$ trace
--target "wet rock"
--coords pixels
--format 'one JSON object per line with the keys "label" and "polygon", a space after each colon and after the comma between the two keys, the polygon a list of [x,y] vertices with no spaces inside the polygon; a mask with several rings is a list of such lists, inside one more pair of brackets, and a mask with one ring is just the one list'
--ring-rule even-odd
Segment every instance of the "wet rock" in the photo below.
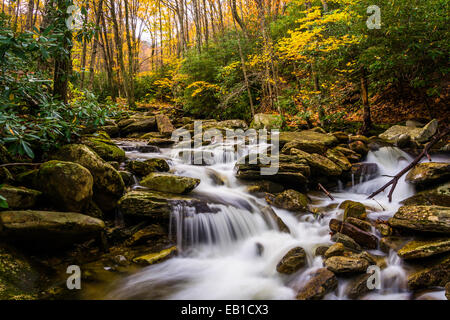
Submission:
{"label": "wet rock", "polygon": [[403,228],[418,231],[435,233],[450,234],[450,207],[434,206],[401,206],[393,217],[388,220],[389,225],[395,228]]}
{"label": "wet rock", "polygon": [[387,130],[383,133],[379,135],[379,137],[388,141],[392,143],[396,143],[401,135],[405,135],[409,136],[411,140],[421,143],[428,141],[436,132],[438,124],[437,120],[434,119],[428,123],[424,128],[415,128],[404,126],[397,125],[393,126]]}
{"label": "wet rock", "polygon": [[162,139],[166,140],[167,138],[162,134],[158,132],[149,132],[145,134],[140,136],[140,139],[150,139],[150,140],[154,138],[158,139]]}
{"label": "wet rock", "polygon": [[384,147],[391,147],[394,145],[378,137],[372,137],[370,138],[369,139],[368,148],[372,151],[376,151]]}
{"label": "wet rock", "polygon": [[437,286],[445,286],[450,280],[450,256],[448,255],[431,263],[431,265],[411,274],[408,278],[408,288],[415,290],[423,288],[427,288]]}
{"label": "wet rock", "polygon": [[101,127],[101,130],[105,131],[110,137],[118,137],[120,133],[120,129],[118,125],[114,124],[110,124],[112,125],[106,125]]}
{"label": "wet rock", "polygon": [[352,217],[348,217],[345,221],[365,231],[370,232],[372,229],[372,225],[370,222]]}
{"label": "wet rock", "polygon": [[236,119],[232,119],[230,120],[226,120],[218,122],[217,127],[219,129],[233,129],[231,130],[240,129],[246,130],[248,129],[248,125],[247,124],[244,120]]}
{"label": "wet rock", "polygon": [[314,252],[314,256],[324,256],[326,251],[331,247],[329,246],[320,246],[316,248]]}
{"label": "wet rock", "polygon": [[338,141],[338,143],[348,143],[349,141],[349,135],[347,133],[340,131],[336,131],[338,132],[332,132],[332,135],[335,136]]}
{"label": "wet rock", "polygon": [[393,231],[391,227],[388,224],[384,223],[377,223],[375,227],[379,231],[381,235],[385,237],[390,236],[392,235]]}
{"label": "wet rock", "polygon": [[418,240],[414,240],[409,242],[404,246],[397,252],[400,257],[404,259],[410,259],[423,258],[446,252],[450,251],[450,238],[439,238],[441,239]]}
{"label": "wet rock", "polygon": [[300,269],[305,266],[306,262],[306,253],[304,249],[300,247],[295,247],[287,252],[278,264],[277,267],[277,272],[285,274],[292,274],[296,272]]}
{"label": "wet rock", "polygon": [[228,183],[227,177],[224,175],[223,175],[217,171],[214,170],[210,168],[206,168],[206,170],[205,170],[208,176],[213,182],[214,184],[219,186],[223,185],[227,185]]}
{"label": "wet rock", "polygon": [[450,163],[438,162],[425,162],[416,165],[415,167],[410,170],[406,176],[405,180],[408,182],[421,187],[428,186],[450,179]]}
{"label": "wet rock", "polygon": [[273,205],[277,207],[292,211],[304,212],[308,212],[308,201],[307,196],[295,190],[289,189],[277,195],[273,200]]}
{"label": "wet rock", "polygon": [[92,198],[93,194],[93,188],[94,180],[89,170],[77,163],[53,160],[45,163],[41,165],[37,177],[39,187],[46,199],[60,210],[78,212],[83,212]]}
{"label": "wet rock", "polygon": [[290,233],[290,229],[287,226],[283,221],[270,206],[266,206],[261,209],[261,213],[264,215],[266,222],[267,220],[269,224],[275,224],[274,227],[276,227],[282,232]]}
{"label": "wet rock", "polygon": [[349,217],[351,217],[359,219],[365,219],[367,215],[366,210],[363,204],[353,201],[349,200],[345,200],[347,201],[342,202],[339,207],[340,209],[344,209],[344,220],[345,220]]}
{"label": "wet rock", "polygon": [[121,174],[122,179],[127,187],[134,185],[135,181],[134,182],[133,174],[127,171],[119,171],[120,176]]}
{"label": "wet rock", "polygon": [[33,189],[39,188],[38,183],[37,177],[39,170],[40,169],[34,169],[32,170],[26,171],[17,175],[15,179],[15,180],[19,185],[27,187]]}
{"label": "wet rock", "polygon": [[259,257],[263,255],[264,251],[264,247],[261,243],[257,242],[256,245],[256,253],[258,257],[259,255]]}
{"label": "wet rock", "polygon": [[160,151],[159,147],[152,145],[139,145],[141,146],[136,146],[135,149],[137,151],[140,153],[160,153]]}
{"label": "wet rock", "polygon": [[265,163],[270,163],[270,158],[259,155],[256,159],[257,164],[249,164],[249,154],[243,158],[239,160],[235,168],[237,172],[236,176],[241,179],[248,180],[268,180],[281,183],[287,186],[295,186],[300,189],[304,189],[308,181],[307,178],[310,174],[310,168],[306,161],[295,156],[283,155],[279,155],[278,172],[275,168],[275,174],[269,175],[262,175],[261,168],[270,168],[270,164],[262,164]]}
{"label": "wet rock", "polygon": [[344,154],[338,150],[334,148],[335,149],[328,149],[326,153],[326,157],[330,160],[332,161],[340,167],[343,171],[347,171],[351,169],[352,166],[350,162]]}
{"label": "wet rock", "polygon": [[368,144],[369,143],[369,139],[366,137],[362,135],[350,135],[349,138],[349,142],[360,141],[364,143],[364,144]]}
{"label": "wet rock", "polygon": [[352,163],[351,173],[353,176],[353,180],[354,184],[364,182],[370,180],[374,178],[378,175],[378,165],[375,163],[354,163],[353,165]]}
{"label": "wet rock", "polygon": [[450,282],[448,282],[445,287],[446,292],[445,293],[447,300],[450,300]]}
{"label": "wet rock", "polygon": [[327,259],[324,263],[327,268],[334,273],[340,274],[351,273],[357,273],[366,272],[367,268],[369,267],[369,263],[366,259],[349,257],[334,256]]}
{"label": "wet rock", "polygon": [[267,193],[274,194],[283,192],[285,189],[283,185],[281,184],[266,180],[261,180],[254,183],[247,188],[247,191],[251,193]]}
{"label": "wet rock", "polygon": [[103,139],[101,138],[87,137],[82,139],[82,143],[86,145],[99,155],[103,160],[108,161],[114,161],[121,162],[125,160],[125,151],[118,147],[110,140]]}
{"label": "wet rock", "polygon": [[344,254],[345,250],[345,246],[341,243],[335,243],[327,249],[328,250],[324,253],[324,257],[327,258],[329,258],[335,256],[341,256]]}
{"label": "wet rock", "polygon": [[108,165],[109,163],[114,169],[119,170],[120,168],[120,163],[115,161],[108,161]]}
{"label": "wet rock", "polygon": [[40,272],[29,259],[15,249],[4,245],[0,245],[0,300],[34,300],[38,298],[41,281],[40,281],[43,277]]}
{"label": "wet rock", "polygon": [[143,161],[133,160],[128,162],[126,166],[127,169],[132,172],[139,176],[146,176],[153,172],[169,172],[170,168],[166,160],[158,158],[154,158]]}
{"label": "wet rock", "polygon": [[181,176],[177,176],[169,173],[153,172],[146,176],[140,183],[143,186],[151,190],[162,192],[167,192],[181,194],[185,194],[190,192],[200,184],[200,179],[193,178]]}
{"label": "wet rock", "polygon": [[77,163],[89,170],[93,177],[94,181],[94,199],[95,201],[103,211],[108,212],[116,208],[118,199],[122,196],[125,190],[125,185],[119,173],[110,165],[103,160],[95,153],[86,146],[77,144],[71,144],[61,148],[52,158],[57,160],[73,162]]}
{"label": "wet rock", "polygon": [[354,151],[345,147],[340,146],[336,146],[336,147],[332,149],[340,152],[352,163],[359,162],[361,159],[361,155],[360,155]]}
{"label": "wet rock", "polygon": [[450,207],[450,182],[445,184],[441,185],[429,190],[422,191],[400,202],[401,204],[406,205],[433,205]]}
{"label": "wet rock", "polygon": [[338,232],[339,233],[334,234],[331,238],[332,241],[342,244],[343,246],[349,249],[357,251],[361,251],[361,249],[360,245],[353,240],[353,239],[346,235]]}
{"label": "wet rock", "polygon": [[143,245],[149,241],[152,241],[167,236],[167,231],[161,226],[156,224],[152,224],[138,231],[132,235],[132,237],[125,242],[125,245],[130,246],[134,246]]}
{"label": "wet rock", "polygon": [[[124,135],[129,135],[133,133],[154,131],[156,128],[156,118],[151,116],[150,117],[146,117],[140,118],[128,119],[132,121],[122,129],[121,128],[121,133]],[[125,123],[120,122],[119,121],[119,127],[120,125]]]}
{"label": "wet rock", "polygon": [[0,236],[5,237],[10,241],[18,241],[34,248],[38,244],[45,244],[46,246],[55,247],[81,240],[98,235],[104,229],[105,225],[103,221],[86,215],[70,212],[33,211],[30,210],[26,211],[5,211],[0,213]]}
{"label": "wet rock", "polygon": [[291,148],[290,151],[291,154],[296,156],[300,159],[306,160],[311,169],[311,173],[314,175],[327,177],[330,176],[339,176],[342,172],[342,170],[337,164],[325,157],[315,153],[311,154],[295,148]]}
{"label": "wet rock", "polygon": [[174,246],[159,252],[149,254],[137,257],[133,260],[133,262],[144,265],[153,265],[153,264],[161,262],[173,256],[177,253],[177,248]]}
{"label": "wet rock", "polygon": [[349,143],[349,148],[353,151],[357,153],[362,156],[366,156],[369,150],[365,143],[361,141],[356,141]]}
{"label": "wet rock", "polygon": [[326,294],[336,289],[338,284],[338,280],[334,273],[330,271],[326,268],[323,268],[318,270],[312,275],[310,280],[306,284],[297,294],[297,300],[319,300],[323,298]]}
{"label": "wet rock", "polygon": [[351,299],[358,299],[362,297],[371,291],[368,286],[367,282],[372,274],[363,274],[358,276],[349,283],[347,288],[346,291],[346,295]]}
{"label": "wet rock", "polygon": [[153,145],[161,147],[168,147],[174,144],[176,142],[172,140],[167,138],[150,138],[148,141],[148,145]]}
{"label": "wet rock", "polygon": [[0,195],[7,199],[6,200],[8,204],[8,209],[28,209],[34,207],[37,203],[41,195],[41,192],[23,187],[16,187],[5,185],[0,188]]}
{"label": "wet rock", "polygon": [[267,114],[261,113],[257,113],[259,114],[255,114],[254,118],[250,125],[251,128],[258,129],[268,129],[266,130],[275,129],[280,129],[283,123],[282,119],[280,115]]}
{"label": "wet rock", "polygon": [[330,230],[334,232],[334,233],[339,232],[344,234],[350,237],[363,247],[370,249],[376,249],[378,241],[377,237],[370,233],[360,229],[357,227],[349,223],[340,221],[335,219],[331,219],[329,224]]}
{"label": "wet rock", "polygon": [[303,130],[305,131],[293,132],[280,132],[279,137],[279,142],[282,147],[282,153],[288,154],[290,149],[295,148],[309,153],[313,153],[324,154],[327,148],[331,147],[337,144],[337,139],[331,134],[326,134],[320,133],[310,130]]}

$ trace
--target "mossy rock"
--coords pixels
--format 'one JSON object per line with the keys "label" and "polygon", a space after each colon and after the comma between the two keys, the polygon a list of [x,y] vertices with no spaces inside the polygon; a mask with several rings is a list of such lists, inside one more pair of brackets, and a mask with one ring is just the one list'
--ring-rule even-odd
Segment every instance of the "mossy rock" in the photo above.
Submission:
{"label": "mossy rock", "polygon": [[388,223],[395,228],[401,228],[413,230],[421,232],[426,232],[446,234],[450,235],[450,207],[436,206],[401,206],[393,217],[388,220]]}
{"label": "mossy rock", "polygon": [[342,170],[336,163],[325,157],[319,154],[314,153],[310,154],[304,151],[294,148],[290,149],[291,154],[296,156],[300,159],[305,159],[311,169],[311,174],[318,176],[323,176],[327,177],[332,176],[338,176],[342,174]]}
{"label": "mossy rock", "polygon": [[369,263],[366,259],[353,257],[334,256],[325,260],[325,265],[328,269],[334,273],[340,274],[355,273],[362,273],[366,272],[367,268],[369,267]]}
{"label": "mossy rock", "polygon": [[295,247],[287,252],[280,261],[277,265],[277,272],[285,274],[292,274],[296,272],[306,265],[306,253],[304,249],[300,247]]}
{"label": "mossy rock", "polygon": [[128,170],[134,173],[139,176],[146,176],[153,172],[169,172],[170,168],[166,160],[159,158],[153,158],[143,161],[133,160],[128,162],[126,166]]}
{"label": "mossy rock", "polygon": [[311,275],[310,279],[305,285],[297,294],[296,300],[319,300],[323,298],[326,294],[336,289],[338,285],[338,280],[335,274],[326,268],[321,268]]}
{"label": "mossy rock", "polygon": [[434,205],[450,207],[450,182],[445,184],[444,184],[428,190],[422,191],[402,201],[401,200],[401,204],[406,205]]}
{"label": "mossy rock", "polygon": [[75,144],[63,146],[56,154],[51,157],[54,159],[64,161],[74,162],[79,164],[89,170],[94,179],[94,200],[105,213],[111,211],[117,207],[117,202],[123,194],[125,190],[125,185],[118,171],[102,159],[94,152],[85,145]]}
{"label": "mossy rock", "polygon": [[164,261],[173,256],[177,253],[177,248],[174,246],[167,249],[162,250],[161,252],[153,253],[137,257],[132,260],[136,263],[146,265],[151,265]]}
{"label": "mossy rock", "polygon": [[71,162],[53,160],[42,164],[39,170],[37,177],[39,188],[43,193],[46,199],[60,210],[76,212],[83,212],[92,198],[93,194],[93,187],[94,181],[90,171],[79,164]]}
{"label": "mossy rock", "polygon": [[409,242],[404,246],[397,252],[400,257],[404,259],[412,259],[423,258],[439,254],[450,251],[450,238],[440,238],[438,239],[414,240]]}
{"label": "mossy rock", "polygon": [[439,258],[432,262],[425,264],[425,267],[409,275],[408,280],[408,287],[413,290],[414,290],[439,286],[444,287],[450,280],[450,255],[447,254],[445,257]]}
{"label": "mossy rock", "polygon": [[443,182],[446,180],[450,179],[450,163],[438,162],[426,162],[415,165],[415,167],[410,170],[406,176],[405,180],[408,182],[418,186],[429,186],[438,183]]}
{"label": "mossy rock", "polygon": [[108,161],[112,161],[123,162],[125,159],[125,151],[117,146],[110,140],[98,138],[89,137],[82,140],[83,144],[87,145],[89,147],[100,156],[103,160]]}
{"label": "mossy rock", "polygon": [[351,150],[357,153],[362,156],[366,156],[369,151],[369,150],[365,143],[361,141],[356,141],[349,143],[349,145],[348,145]]}
{"label": "mossy rock", "polygon": [[298,132],[280,132],[279,137],[279,142],[282,149],[282,153],[289,154],[289,149],[294,148],[310,153],[325,154],[326,149],[338,143],[336,137],[331,134],[326,134],[317,132],[310,130],[306,130]]}
{"label": "mossy rock", "polygon": [[343,171],[347,171],[351,169],[352,165],[348,159],[343,153],[338,150],[334,148],[335,149],[328,149],[326,153],[326,157],[330,160],[332,161],[340,167]]}
{"label": "mossy rock", "polygon": [[353,201],[349,200],[345,200],[347,201],[342,202],[339,207],[340,209],[344,209],[344,220],[345,220],[349,217],[351,217],[364,220],[367,216],[366,209],[364,205],[358,202]]}
{"label": "mossy rock", "polygon": [[167,192],[179,194],[185,194],[190,192],[200,184],[200,179],[193,178],[173,175],[173,174],[158,172],[153,172],[146,176],[140,183],[143,186],[152,190],[162,192]]}
{"label": "mossy rock", "polygon": [[249,127],[256,129],[265,129],[269,130],[274,129],[281,129],[283,123],[282,118],[280,115],[267,114],[261,113],[257,113],[259,114],[255,114],[254,118],[251,123]]}
{"label": "mossy rock", "polygon": [[0,189],[0,195],[7,199],[6,200],[8,204],[8,209],[28,209],[34,207],[38,202],[41,195],[41,192],[23,187],[16,187],[5,185]]}
{"label": "mossy rock", "polygon": [[0,184],[9,183],[13,181],[14,180],[14,176],[12,174],[6,167],[2,167],[1,169],[0,167]]}
{"label": "mossy rock", "polygon": [[295,190],[289,189],[277,195],[273,200],[273,205],[280,208],[292,211],[301,212],[308,212],[308,198],[303,194]]}

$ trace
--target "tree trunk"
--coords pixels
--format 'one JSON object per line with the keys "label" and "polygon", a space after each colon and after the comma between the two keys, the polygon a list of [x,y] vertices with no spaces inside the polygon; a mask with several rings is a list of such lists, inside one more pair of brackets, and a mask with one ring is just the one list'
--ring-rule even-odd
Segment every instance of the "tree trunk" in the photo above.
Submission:
{"label": "tree trunk", "polygon": [[360,80],[361,88],[361,96],[363,107],[363,122],[362,126],[360,130],[360,134],[365,135],[367,135],[372,126],[371,115],[369,100],[368,95],[368,83],[366,71],[363,68]]}

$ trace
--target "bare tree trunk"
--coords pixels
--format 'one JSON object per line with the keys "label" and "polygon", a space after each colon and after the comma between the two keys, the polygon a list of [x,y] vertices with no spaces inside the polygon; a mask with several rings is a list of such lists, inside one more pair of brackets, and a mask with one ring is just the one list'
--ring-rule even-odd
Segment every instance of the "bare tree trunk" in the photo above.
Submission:
{"label": "bare tree trunk", "polygon": [[33,20],[34,4],[34,0],[29,0],[28,5],[28,9],[27,7],[28,12],[27,13],[26,28],[27,30],[31,30],[33,25]]}
{"label": "bare tree trunk", "polygon": [[128,65],[129,68],[128,73],[129,81],[128,88],[129,92],[128,93],[128,98],[129,106],[132,108],[136,107],[135,106],[134,87],[134,76],[133,60],[134,62],[133,48],[131,40],[131,36],[130,31],[131,33],[129,22],[130,21],[129,14],[129,7],[128,0],[124,0],[125,8],[125,19],[126,33],[126,37],[128,49],[128,60],[129,58]]}
{"label": "bare tree trunk", "polygon": [[[92,91],[93,88],[94,76],[94,68],[95,60],[97,55],[97,51],[99,38],[99,32],[101,32],[100,28],[95,34],[93,39],[91,56],[89,70],[89,87]],[[98,7],[96,14],[95,24],[98,26],[100,25],[100,20],[102,15],[103,7],[103,0],[99,0]],[[106,55],[104,59],[107,59]],[[94,9],[95,11],[95,6]]]}
{"label": "bare tree trunk", "polygon": [[367,135],[372,126],[371,115],[369,100],[368,95],[368,83],[366,71],[363,68],[360,80],[361,86],[361,96],[363,107],[363,122],[362,126],[360,130],[360,134]]}
{"label": "bare tree trunk", "polygon": [[[87,41],[84,37],[83,39],[83,43],[81,61],[81,73],[80,86],[82,90],[84,88],[84,84],[86,69],[85,71],[86,66],[87,46]],[[86,5],[86,13],[83,24],[86,26],[88,22],[89,10],[89,4],[90,6],[89,0],[87,0]]]}

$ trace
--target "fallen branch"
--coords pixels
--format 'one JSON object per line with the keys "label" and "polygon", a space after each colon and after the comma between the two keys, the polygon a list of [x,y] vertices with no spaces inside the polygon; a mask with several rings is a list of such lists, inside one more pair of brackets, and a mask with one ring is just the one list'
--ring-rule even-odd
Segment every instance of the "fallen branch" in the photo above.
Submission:
{"label": "fallen branch", "polygon": [[374,192],[370,195],[369,195],[367,199],[371,199],[383,191],[389,186],[392,185],[392,186],[388,195],[389,202],[391,202],[393,193],[396,186],[400,178],[407,172],[419,163],[419,162],[425,155],[430,161],[431,159],[428,152],[434,144],[435,144],[448,134],[450,133],[450,127],[447,127],[443,130],[435,134],[432,139],[424,148],[420,154],[406,167],[393,177],[394,178]]}
{"label": "fallen branch", "polygon": [[318,186],[331,200],[335,200],[331,194],[319,183],[318,182]]}
{"label": "fallen branch", "polygon": [[43,163],[10,163],[6,164],[2,164],[1,163],[0,168],[3,167],[20,166],[39,166]]}

